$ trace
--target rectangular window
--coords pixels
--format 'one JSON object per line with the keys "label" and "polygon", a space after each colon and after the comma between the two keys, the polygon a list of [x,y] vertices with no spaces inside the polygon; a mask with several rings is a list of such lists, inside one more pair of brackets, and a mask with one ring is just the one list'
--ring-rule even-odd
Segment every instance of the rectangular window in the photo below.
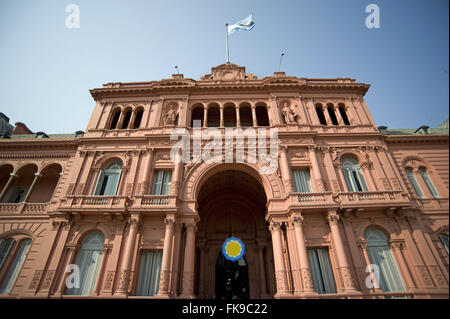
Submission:
{"label": "rectangular window", "polygon": [[326,248],[315,248],[313,249],[308,249],[308,259],[310,264],[313,282],[314,288],[317,293],[322,294],[327,294],[336,293],[336,290],[333,275],[329,258],[328,251]]}
{"label": "rectangular window", "polygon": [[168,170],[157,170],[155,172],[152,190],[152,195],[168,195],[170,190],[172,171]]}
{"label": "rectangular window", "polygon": [[416,193],[419,198],[425,198],[424,194],[412,170],[407,168],[406,171],[407,176],[414,189]]}
{"label": "rectangular window", "polygon": [[162,259],[162,251],[144,251],[142,254],[139,273],[139,277],[137,289],[136,294],[138,296],[153,296],[157,294],[159,286],[160,274]]}
{"label": "rectangular window", "polygon": [[309,169],[300,169],[296,170],[292,170],[294,182],[295,191],[298,193],[308,193],[312,192],[311,181],[310,176]]}
{"label": "rectangular window", "polygon": [[434,198],[440,198],[440,196],[435,186],[426,170],[422,168],[420,168],[419,171],[428,188],[430,192]]}

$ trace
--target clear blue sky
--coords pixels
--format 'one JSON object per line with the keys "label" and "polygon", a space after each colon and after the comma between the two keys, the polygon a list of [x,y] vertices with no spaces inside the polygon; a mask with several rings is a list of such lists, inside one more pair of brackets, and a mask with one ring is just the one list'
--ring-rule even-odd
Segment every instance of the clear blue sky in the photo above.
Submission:
{"label": "clear blue sky", "polygon": [[[449,76],[444,70],[449,68],[449,0],[279,0],[275,1],[241,0],[216,1],[208,0],[138,0],[128,1],[106,0],[0,0],[0,111],[9,116],[11,123],[24,122],[31,130],[49,133],[68,133],[85,129],[95,104],[88,90],[113,81],[128,82],[157,80],[170,77],[176,64],[185,77],[197,79],[202,75],[210,72],[210,68],[225,62],[225,22],[233,23],[253,13],[256,24],[253,30],[238,32],[230,36],[231,62],[248,67],[247,71],[261,77],[271,75],[277,69],[281,50],[287,52],[281,68],[289,75],[300,77],[351,77],[372,86],[365,98],[378,126],[385,125],[391,128],[415,128],[421,125],[437,126],[448,117],[449,97]],[[381,29],[367,29],[365,7],[371,3],[379,4],[381,12]],[[66,29],[66,6],[73,3],[80,7],[80,29]]]}

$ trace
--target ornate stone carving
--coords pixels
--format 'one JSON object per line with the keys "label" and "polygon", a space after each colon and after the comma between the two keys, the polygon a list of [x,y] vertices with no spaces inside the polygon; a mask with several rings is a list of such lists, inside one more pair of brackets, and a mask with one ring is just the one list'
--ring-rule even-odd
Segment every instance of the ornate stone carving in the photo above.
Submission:
{"label": "ornate stone carving", "polygon": [[42,288],[46,290],[48,290],[49,289],[52,282],[53,278],[55,274],[55,270],[49,270],[48,272],[47,270]]}
{"label": "ornate stone carving", "polygon": [[171,105],[167,110],[163,118],[163,125],[176,125],[176,121],[178,116],[178,109],[177,105]]}
{"label": "ornate stone carving", "polygon": [[275,272],[276,278],[276,282],[277,292],[284,292],[288,290],[287,279],[287,272],[284,270],[279,270]]}
{"label": "ornate stone carving", "polygon": [[160,274],[159,292],[167,293],[169,289],[169,285],[170,271],[161,269]]}
{"label": "ornate stone carving", "polygon": [[134,271],[128,270],[123,270],[120,272],[119,285],[119,290],[128,292],[128,288],[132,278],[133,272]]}
{"label": "ornate stone carving", "polygon": [[433,284],[429,274],[425,266],[416,266],[416,267],[418,271],[421,275],[426,286],[431,287],[433,286]]}
{"label": "ornate stone carving", "polygon": [[305,290],[314,290],[311,271],[310,269],[304,268],[306,269],[301,269],[301,273],[303,284],[304,291]]}
{"label": "ornate stone carving", "polygon": [[446,282],[438,266],[436,265],[432,265],[434,266],[430,266],[432,272],[436,280],[439,287],[444,287],[446,286]]}
{"label": "ornate stone carving", "polygon": [[294,109],[293,110],[290,104],[290,101],[287,100],[282,102],[282,107],[281,112],[283,116],[284,120],[286,124],[297,124],[298,121],[300,117],[299,116]]}
{"label": "ornate stone carving", "polygon": [[43,273],[43,270],[36,270],[33,276],[32,280],[30,284],[29,289],[36,289],[39,282]]}
{"label": "ornate stone carving", "polygon": [[115,271],[108,271],[106,277],[104,287],[105,290],[110,290],[112,289],[112,285],[115,274]]}
{"label": "ornate stone carving", "polygon": [[337,225],[339,218],[339,216],[337,215],[328,215],[328,217],[327,218],[331,226],[331,224],[333,224]]}
{"label": "ornate stone carving", "polygon": [[341,281],[344,286],[345,289],[353,289],[355,288],[355,284],[352,276],[350,268],[346,267],[341,267],[339,268],[338,268]]}

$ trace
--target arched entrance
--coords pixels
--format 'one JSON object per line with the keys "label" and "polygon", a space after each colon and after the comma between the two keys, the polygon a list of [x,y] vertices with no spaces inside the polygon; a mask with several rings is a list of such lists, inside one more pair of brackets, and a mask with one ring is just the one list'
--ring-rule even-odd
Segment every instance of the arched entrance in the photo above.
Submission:
{"label": "arched entrance", "polygon": [[222,253],[220,253],[216,263],[215,272],[215,295],[216,299],[249,299],[249,288],[248,265],[244,256],[239,260],[234,262],[226,259]]}
{"label": "arched entrance", "polygon": [[[265,298],[273,296],[275,284],[272,247],[270,234],[265,217],[267,199],[265,191],[258,179],[248,173],[228,166],[226,170],[219,171],[209,176],[199,189],[197,202],[200,219],[196,238],[197,254],[195,286],[195,294],[200,298],[228,298],[234,296],[240,298]],[[246,253],[241,261],[231,262],[224,258],[221,252],[223,241],[232,236],[240,238],[244,244]]]}

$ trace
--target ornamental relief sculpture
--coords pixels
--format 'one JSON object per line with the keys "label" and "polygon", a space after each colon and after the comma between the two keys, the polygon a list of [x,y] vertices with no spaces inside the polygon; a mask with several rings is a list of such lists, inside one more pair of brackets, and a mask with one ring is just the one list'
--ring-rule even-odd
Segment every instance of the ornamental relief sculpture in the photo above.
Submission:
{"label": "ornamental relief sculpture", "polygon": [[176,126],[179,112],[179,108],[177,104],[173,104],[169,106],[168,107],[163,117],[163,125],[166,126]]}
{"label": "ornamental relief sculpture", "polygon": [[299,124],[300,118],[299,114],[297,113],[296,108],[291,107],[291,103],[289,100],[285,100],[280,103],[281,105],[281,113],[283,117],[285,125],[286,124]]}

